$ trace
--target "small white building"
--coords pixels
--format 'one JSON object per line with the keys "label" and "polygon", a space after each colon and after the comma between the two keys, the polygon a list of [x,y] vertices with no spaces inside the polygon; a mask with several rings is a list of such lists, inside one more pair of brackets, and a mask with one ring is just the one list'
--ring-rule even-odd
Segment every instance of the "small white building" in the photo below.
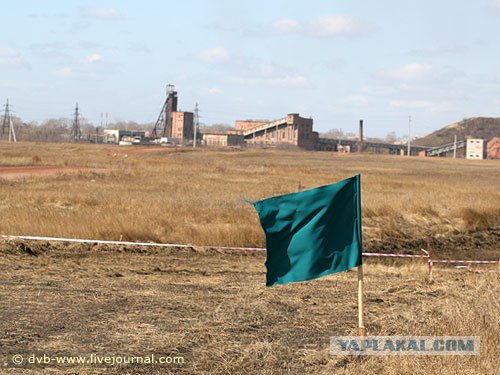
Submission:
{"label": "small white building", "polygon": [[123,137],[139,137],[144,138],[146,135],[144,131],[134,131],[114,129],[104,129],[104,133],[103,140],[104,143],[113,143],[117,144],[121,141]]}
{"label": "small white building", "polygon": [[477,160],[483,160],[485,156],[485,141],[482,139],[467,139],[466,148],[466,159]]}

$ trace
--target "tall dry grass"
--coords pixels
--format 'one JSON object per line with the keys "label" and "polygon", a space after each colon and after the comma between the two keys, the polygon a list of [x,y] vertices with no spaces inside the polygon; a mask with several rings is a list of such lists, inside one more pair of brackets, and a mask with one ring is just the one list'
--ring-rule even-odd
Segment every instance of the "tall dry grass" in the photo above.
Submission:
{"label": "tall dry grass", "polygon": [[340,155],[335,153],[265,150],[243,150],[170,149],[151,153],[137,153],[141,148],[120,148],[116,146],[94,145],[21,143],[15,144],[0,143],[0,166],[39,165],[55,165],[70,168],[82,168],[81,172],[42,177],[27,177],[20,179],[7,179],[0,177],[0,232],[5,234],[55,236],[84,238],[188,243],[199,245],[235,245],[264,246],[264,237],[252,206],[241,199],[258,200],[273,195],[294,192],[301,189],[332,183],[359,172],[362,176],[363,221],[365,238],[370,239],[446,234],[500,225],[500,212],[497,204],[500,200],[500,165],[495,161],[481,161],[409,158],[383,155]]}

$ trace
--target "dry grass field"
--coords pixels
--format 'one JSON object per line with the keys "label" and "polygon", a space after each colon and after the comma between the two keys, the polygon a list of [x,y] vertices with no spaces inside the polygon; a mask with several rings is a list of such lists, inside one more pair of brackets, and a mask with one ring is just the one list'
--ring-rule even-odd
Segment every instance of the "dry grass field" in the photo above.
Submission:
{"label": "dry grass field", "polygon": [[38,166],[60,167],[55,174],[44,176],[0,177],[0,215],[5,219],[0,222],[0,233],[65,237],[183,243],[198,245],[264,246],[264,238],[253,207],[241,198],[253,200],[336,182],[357,173],[362,174],[363,233],[366,240],[383,240],[387,238],[416,238],[453,234],[500,225],[500,166],[497,161],[439,160],[376,155],[342,155],[329,153],[295,152],[264,150],[238,151],[217,151],[177,149],[60,144],[0,144],[0,167]]}
{"label": "dry grass field", "polygon": [[[365,261],[365,316],[367,335],[448,335],[481,337],[481,356],[458,356],[338,357],[329,355],[329,336],[356,334],[356,271],[349,271],[309,282],[265,288],[264,253],[199,248],[203,246],[264,246],[264,237],[254,210],[242,197],[252,200],[335,182],[359,172],[362,177],[363,229],[366,251],[417,253],[428,238],[435,258],[498,259],[500,246],[500,163],[493,161],[473,161],[267,150],[203,150],[48,144],[0,144],[0,167],[7,170],[0,178],[0,233],[5,234],[180,243],[193,245],[193,249],[131,247],[3,240],[0,244],[0,373],[13,374],[98,374],[102,373],[131,374],[350,374],[369,373],[402,374],[497,374],[500,349],[500,273],[477,273],[442,267],[436,270],[432,282],[427,279],[426,265],[418,260],[384,261],[370,258]],[[184,364],[157,365],[12,365],[11,358],[16,354],[84,356],[94,354],[104,356],[147,355],[184,357]],[[28,166],[52,167],[52,173],[25,174],[11,173],[8,169]]]}

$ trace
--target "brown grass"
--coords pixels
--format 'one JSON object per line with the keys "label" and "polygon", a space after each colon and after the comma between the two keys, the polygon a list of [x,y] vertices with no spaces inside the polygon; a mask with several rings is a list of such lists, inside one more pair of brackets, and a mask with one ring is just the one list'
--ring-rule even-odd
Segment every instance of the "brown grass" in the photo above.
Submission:
{"label": "brown grass", "polygon": [[25,178],[15,181],[1,180],[0,213],[3,218],[0,227],[1,233],[117,240],[121,238],[130,240],[186,243],[198,245],[264,246],[264,237],[252,206],[243,202],[242,197],[257,200],[270,196],[331,183],[358,173],[362,174],[362,186],[364,235],[367,240],[382,240],[395,235],[401,236],[423,237],[500,226],[499,210],[493,203],[500,201],[500,176],[498,162],[439,159],[423,159],[376,155],[339,155],[327,153],[257,150],[239,151],[175,149],[118,148],[113,146],[61,144],[0,144],[0,165],[31,165],[35,156],[46,164],[86,169],[77,174],[43,178]]}
{"label": "brown grass", "polygon": [[[400,374],[496,374],[498,358],[500,273],[472,273],[443,267],[436,269],[433,282],[427,280],[426,265],[419,261],[365,260],[366,332],[371,335],[473,335],[481,337],[481,356],[468,357],[334,357],[329,354],[329,336],[356,334],[356,272],[349,271],[309,282],[264,288],[264,253],[190,249],[165,249],[58,244],[45,242],[1,241],[0,246],[0,373],[13,374],[64,373],[197,374],[350,374],[369,373]],[[499,231],[484,229],[500,225],[498,208],[500,179],[499,162],[409,158],[386,156],[259,150],[240,151],[175,149],[143,152],[109,146],[0,143],[0,166],[32,165],[34,154],[47,166],[54,165],[85,170],[77,174],[0,180],[0,233],[187,243],[198,245],[264,246],[264,237],[252,206],[242,201],[241,196],[253,200],[334,182],[357,173],[362,173],[363,227],[367,250],[412,252],[425,246],[428,237],[433,251],[438,248],[442,257],[498,258]],[[10,359],[13,354],[25,354],[54,355],[169,355],[185,357],[185,365],[108,367],[100,366],[12,366]]]}
{"label": "brown grass", "polygon": [[[448,269],[436,271],[433,283],[427,280],[426,267],[421,262],[408,260],[396,267],[379,264],[369,259],[365,262],[366,332],[371,335],[473,335],[481,337],[481,356],[417,357],[413,356],[356,358],[329,355],[329,337],[333,335],[356,335],[356,271],[345,272],[309,282],[265,288],[264,253],[175,249],[114,248],[97,246],[24,243],[37,257],[20,250],[19,242],[8,242],[2,246],[0,285],[1,331],[0,348],[5,362],[14,354],[81,355],[162,355],[183,356],[186,362],[181,366],[130,366],[115,368],[108,366],[45,366],[46,373],[66,373],[169,374],[350,374],[369,373],[404,374],[495,374],[498,362],[500,274],[477,274]],[[1,373],[41,373],[40,365],[27,366],[17,369],[11,365]]]}

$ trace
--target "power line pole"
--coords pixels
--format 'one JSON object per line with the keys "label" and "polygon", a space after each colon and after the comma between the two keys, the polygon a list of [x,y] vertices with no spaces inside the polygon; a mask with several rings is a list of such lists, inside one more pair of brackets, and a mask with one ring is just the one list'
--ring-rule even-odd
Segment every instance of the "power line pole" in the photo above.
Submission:
{"label": "power line pole", "polygon": [[196,148],[197,140],[197,133],[199,125],[199,114],[198,103],[196,103],[194,113],[194,133],[193,144],[193,148]]}
{"label": "power line pole", "polygon": [[7,98],[5,109],[2,127],[2,131],[1,135],[2,137],[5,133],[8,126],[8,136],[9,142],[17,142],[14,126],[12,120],[10,113],[10,108],[9,103]]}
{"label": "power line pole", "polygon": [[454,135],[454,143],[453,154],[453,158],[456,159],[457,143],[457,135]]}
{"label": "power line pole", "polygon": [[411,150],[411,116],[409,116],[409,120],[408,135],[407,155],[410,156]]}
{"label": "power line pole", "polygon": [[75,111],[74,116],[73,125],[71,130],[71,134],[70,134],[74,142],[75,141],[80,140],[82,135],[81,133],[79,116],[80,116],[78,107],[78,103],[76,103]]}
{"label": "power line pole", "polygon": [[1,134],[2,138],[5,133],[8,125],[9,111],[9,105],[8,98],[5,107],[4,105],[5,109],[2,126]]}

